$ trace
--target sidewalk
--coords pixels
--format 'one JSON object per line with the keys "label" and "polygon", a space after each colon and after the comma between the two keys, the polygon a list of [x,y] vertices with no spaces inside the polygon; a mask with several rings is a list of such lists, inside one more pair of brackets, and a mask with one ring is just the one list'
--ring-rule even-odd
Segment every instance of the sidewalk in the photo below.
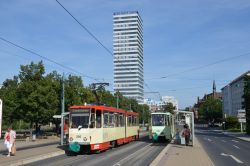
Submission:
{"label": "sidewalk", "polygon": [[[52,145],[59,144],[60,140],[60,138],[59,138],[55,136],[56,137],[50,137],[46,139],[37,139],[34,141],[17,140],[16,139],[16,144],[17,150],[22,150],[32,148],[44,146],[48,145]],[[4,139],[0,140],[0,153],[5,152],[6,150],[6,148],[4,144],[4,140],[2,140]]]}
{"label": "sidewalk", "polygon": [[64,154],[65,152],[60,146],[56,145],[49,145],[51,146],[46,146],[35,148],[23,150],[17,151],[15,156],[7,157],[6,158],[6,154],[2,153],[4,154],[0,155],[0,166],[15,166],[27,164],[44,159],[60,155]]}
{"label": "sidewalk", "polygon": [[23,141],[21,142],[17,142],[17,151],[15,156],[7,157],[6,154],[7,150],[4,148],[3,150],[3,144],[1,144],[0,165],[1,166],[13,166],[22,165],[37,161],[55,156],[61,155],[65,153],[64,148],[63,146],[59,146],[59,138],[55,139],[51,138],[52,139],[44,139],[28,142]]}
{"label": "sidewalk", "polygon": [[222,132],[223,134],[237,138],[241,140],[247,141],[250,142],[250,135],[244,134],[246,133],[232,132]]}
{"label": "sidewalk", "polygon": [[166,148],[164,149],[163,150],[151,164],[151,166],[177,166],[181,165],[190,166],[214,166],[213,162],[212,162],[207,154],[203,148],[198,140],[199,139],[194,138],[195,144],[193,147],[191,146],[178,145],[172,144],[168,144]]}

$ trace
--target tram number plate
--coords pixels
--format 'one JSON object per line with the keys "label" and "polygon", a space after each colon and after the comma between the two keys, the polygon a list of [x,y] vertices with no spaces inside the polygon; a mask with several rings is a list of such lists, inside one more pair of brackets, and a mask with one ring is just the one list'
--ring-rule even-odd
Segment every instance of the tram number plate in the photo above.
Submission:
{"label": "tram number plate", "polygon": [[94,145],[94,149],[99,149],[100,147],[100,145],[98,144],[96,145]]}
{"label": "tram number plate", "polygon": [[79,144],[85,145],[89,145],[91,143],[89,142],[82,142]]}
{"label": "tram number plate", "polygon": [[81,138],[81,135],[76,135],[76,138]]}

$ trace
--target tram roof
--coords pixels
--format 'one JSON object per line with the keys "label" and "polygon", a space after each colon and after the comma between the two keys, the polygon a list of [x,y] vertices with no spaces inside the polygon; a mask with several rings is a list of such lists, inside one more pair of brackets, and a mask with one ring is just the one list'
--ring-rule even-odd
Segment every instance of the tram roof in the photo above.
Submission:
{"label": "tram roof", "polygon": [[77,109],[90,108],[99,109],[103,111],[109,111],[121,113],[125,113],[126,111],[127,115],[137,115],[135,116],[140,115],[136,112],[133,112],[121,109],[118,109],[113,107],[109,107],[101,105],[78,105],[76,106],[71,106],[70,109]]}
{"label": "tram roof", "polygon": [[169,112],[154,112],[152,113],[150,114],[160,114],[173,115]]}

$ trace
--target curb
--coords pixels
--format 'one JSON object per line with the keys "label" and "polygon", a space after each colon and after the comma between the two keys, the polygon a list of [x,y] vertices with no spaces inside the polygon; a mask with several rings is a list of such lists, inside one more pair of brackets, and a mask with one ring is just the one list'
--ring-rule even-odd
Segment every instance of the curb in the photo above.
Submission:
{"label": "curb", "polygon": [[172,144],[170,142],[161,152],[153,161],[150,165],[150,166],[154,166],[158,165],[160,161],[170,148]]}
{"label": "curb", "polygon": [[224,132],[221,133],[232,138],[238,139],[242,141],[249,142],[250,142],[249,140],[246,140],[240,137],[238,137],[234,135],[228,134]]}
{"label": "curb", "polygon": [[211,165],[211,166],[215,166],[215,165],[211,159],[206,151],[203,147],[199,140],[197,140],[199,139],[195,137],[195,139],[198,144],[202,149],[202,151],[206,154],[207,158]]}
{"label": "curb", "polygon": [[27,164],[38,161],[54,157],[64,154],[65,154],[65,151],[59,150],[61,151],[52,152],[45,155],[41,155],[25,159],[21,159],[21,160],[14,163],[8,163],[8,165],[13,166],[18,166]]}
{"label": "curb", "polygon": [[[19,151],[29,149],[41,147],[46,146],[54,145],[58,144],[59,146],[59,142],[58,141],[54,141],[52,142],[44,143],[40,144],[28,145],[27,146],[19,147],[16,148],[18,152]],[[5,148],[4,150],[0,150],[0,153],[2,153],[7,151]]]}
{"label": "curb", "polygon": [[[173,141],[170,141],[172,142],[168,144],[155,159],[150,165],[151,166],[157,166],[163,157],[169,150],[172,146]],[[197,145],[201,147],[203,152],[205,153],[207,157],[206,157],[210,165],[211,166],[215,166],[213,162],[210,158],[205,150],[202,146],[199,141],[195,136],[194,138],[197,143],[196,144],[196,145],[199,144]]]}

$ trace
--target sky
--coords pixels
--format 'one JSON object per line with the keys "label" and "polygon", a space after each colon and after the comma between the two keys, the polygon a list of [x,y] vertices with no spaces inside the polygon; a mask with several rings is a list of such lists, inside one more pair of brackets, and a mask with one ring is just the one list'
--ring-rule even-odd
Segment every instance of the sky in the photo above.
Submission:
{"label": "sky", "polygon": [[[112,52],[113,48],[113,13],[123,11],[138,11],[143,19],[144,53],[144,78],[146,86],[144,85],[145,97],[159,100],[159,95],[151,92],[159,92],[161,96],[173,96],[179,101],[179,108],[191,107],[196,101],[198,96],[202,97],[205,94],[211,93],[213,80],[215,80],[218,91],[237,77],[250,69],[250,1],[243,0],[171,0],[75,0],[59,0],[61,4],[85,26]],[[102,81],[111,83],[107,90],[113,91],[113,57],[104,49],[75,21],[65,11],[55,0],[10,0],[6,1],[0,0],[0,37],[10,41],[61,64],[74,69],[82,74],[85,86],[96,81],[92,77]],[[0,40],[0,84],[5,80],[19,73],[20,65],[26,65],[32,61],[37,62],[43,60],[47,73],[56,70],[67,75],[72,72],[55,64]]]}

